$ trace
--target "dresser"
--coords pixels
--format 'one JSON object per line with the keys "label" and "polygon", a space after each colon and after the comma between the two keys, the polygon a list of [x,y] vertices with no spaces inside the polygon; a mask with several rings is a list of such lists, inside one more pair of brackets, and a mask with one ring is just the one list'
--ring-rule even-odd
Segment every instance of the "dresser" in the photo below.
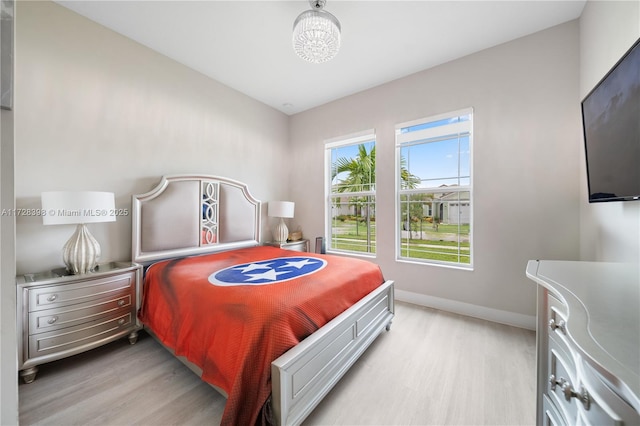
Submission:
{"label": "dresser", "polygon": [[526,275],[538,284],[537,299],[537,425],[640,425],[640,264],[532,260],[527,263]]}
{"label": "dresser", "polygon": [[71,275],[63,268],[35,274],[26,274],[17,277],[17,334],[20,340],[18,347],[18,359],[20,375],[27,384],[35,379],[38,365],[80,353],[125,336],[134,344],[141,326],[137,319],[137,310],[139,306],[142,265],[125,262],[113,262],[99,265],[94,273]]}

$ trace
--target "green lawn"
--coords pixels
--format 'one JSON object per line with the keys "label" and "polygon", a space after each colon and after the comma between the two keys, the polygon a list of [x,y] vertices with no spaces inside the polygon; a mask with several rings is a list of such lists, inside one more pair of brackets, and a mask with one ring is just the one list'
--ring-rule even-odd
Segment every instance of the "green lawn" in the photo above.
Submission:
{"label": "green lawn", "polygon": [[[468,238],[470,228],[468,224],[462,226],[445,224],[439,224],[437,230],[429,223],[424,223],[422,227],[422,233],[417,232],[419,228],[412,232],[412,238],[403,238],[401,244],[401,257],[460,263],[470,263],[470,246]],[[338,250],[343,250],[376,253],[376,230],[375,221],[371,221],[370,247],[367,243],[367,234],[366,223],[353,220],[335,220],[333,226],[333,234],[331,238],[331,247]],[[458,231],[463,240],[458,244]]]}

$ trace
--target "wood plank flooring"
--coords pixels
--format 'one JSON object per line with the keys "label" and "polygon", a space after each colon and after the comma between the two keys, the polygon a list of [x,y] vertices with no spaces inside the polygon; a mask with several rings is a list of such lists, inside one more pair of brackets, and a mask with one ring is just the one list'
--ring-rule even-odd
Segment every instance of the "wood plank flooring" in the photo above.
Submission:
{"label": "wood plank flooring", "polygon": [[[303,424],[309,425],[534,425],[535,418],[535,332],[398,302],[391,331],[382,334]],[[218,425],[226,402],[224,398],[143,332],[138,342],[132,346],[124,339],[77,356],[42,365],[34,383],[19,385],[20,425]]]}

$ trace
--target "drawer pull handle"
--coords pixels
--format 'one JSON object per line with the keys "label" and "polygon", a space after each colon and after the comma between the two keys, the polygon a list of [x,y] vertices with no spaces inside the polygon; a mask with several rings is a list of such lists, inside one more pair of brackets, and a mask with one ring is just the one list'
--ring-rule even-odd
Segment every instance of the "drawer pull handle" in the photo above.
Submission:
{"label": "drawer pull handle", "polygon": [[556,375],[551,374],[549,378],[550,388],[551,390],[555,390],[556,385],[560,385],[561,386],[564,384],[565,380],[564,378],[560,378],[560,380],[557,380],[555,376]]}
{"label": "drawer pull handle", "polygon": [[586,390],[582,387],[579,393],[574,390],[570,382],[566,381],[562,386],[562,390],[564,394],[567,401],[571,401],[571,398],[575,398],[581,402],[586,410],[590,410],[590,399],[588,394]]}
{"label": "drawer pull handle", "polygon": [[126,300],[122,300],[122,299],[117,302],[118,306],[122,307],[123,306],[124,306],[126,302],[124,301]]}
{"label": "drawer pull handle", "polygon": [[561,377],[558,380],[553,374],[549,376],[550,390],[555,391],[556,386],[560,386],[566,400],[569,401],[573,398],[575,398],[582,402],[585,410],[590,410],[590,399],[588,393],[583,387],[580,392],[575,392],[570,382],[567,380]]}
{"label": "drawer pull handle", "polygon": [[55,323],[58,319],[58,317],[57,316],[54,316],[50,317],[47,321],[48,325],[49,323],[50,325]]}
{"label": "drawer pull handle", "polygon": [[58,297],[58,295],[57,294],[53,294],[47,297],[47,301],[51,302],[55,301]]}
{"label": "drawer pull handle", "polygon": [[123,325],[125,323],[125,319],[123,318],[122,318],[118,320],[118,325]]}
{"label": "drawer pull handle", "polygon": [[551,319],[550,319],[548,324],[550,329],[553,331],[557,329],[558,329],[564,334],[566,334],[566,324],[564,320],[560,320],[560,321],[556,323],[556,322],[553,318]]}

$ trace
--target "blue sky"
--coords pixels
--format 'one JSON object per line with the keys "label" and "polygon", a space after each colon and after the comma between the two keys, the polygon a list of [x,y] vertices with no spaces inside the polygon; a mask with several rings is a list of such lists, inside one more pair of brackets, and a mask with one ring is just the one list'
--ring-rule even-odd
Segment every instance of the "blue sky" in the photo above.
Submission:
{"label": "blue sky", "polygon": [[[423,144],[401,147],[401,155],[406,161],[405,165],[411,173],[426,181],[423,183],[422,187],[437,187],[443,184],[457,184],[458,180],[440,180],[444,177],[454,177],[458,175],[458,138],[454,138],[445,140]],[[469,177],[470,167],[470,161],[469,136],[460,137],[460,175]],[[358,144],[336,148],[332,149],[332,164],[339,157],[354,158],[358,157]],[[371,142],[365,142],[368,152],[373,145]],[[462,185],[470,183],[463,180]],[[339,180],[346,176],[338,176]]]}

